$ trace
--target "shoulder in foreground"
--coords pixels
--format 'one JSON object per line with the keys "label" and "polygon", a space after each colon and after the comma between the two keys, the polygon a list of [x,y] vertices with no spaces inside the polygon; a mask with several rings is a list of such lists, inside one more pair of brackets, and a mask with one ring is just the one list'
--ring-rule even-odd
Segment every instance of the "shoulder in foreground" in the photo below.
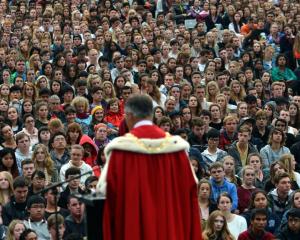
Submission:
{"label": "shoulder in foreground", "polygon": [[124,136],[116,138],[107,145],[105,152],[108,153],[114,150],[122,150],[127,151],[138,152],[148,154],[170,153],[189,149],[189,144],[179,136],[172,136],[168,134],[164,138],[154,139],[150,139],[138,138],[133,135],[129,133]]}

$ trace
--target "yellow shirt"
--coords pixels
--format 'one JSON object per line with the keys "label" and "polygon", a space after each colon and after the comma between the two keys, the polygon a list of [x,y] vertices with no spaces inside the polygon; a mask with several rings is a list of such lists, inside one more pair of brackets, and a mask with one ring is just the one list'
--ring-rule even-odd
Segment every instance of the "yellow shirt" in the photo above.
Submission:
{"label": "yellow shirt", "polygon": [[240,148],[238,144],[237,145],[237,149],[239,153],[242,164],[242,166],[245,166],[246,164],[246,162],[248,154],[248,144],[247,146],[245,150],[246,151],[242,151]]}

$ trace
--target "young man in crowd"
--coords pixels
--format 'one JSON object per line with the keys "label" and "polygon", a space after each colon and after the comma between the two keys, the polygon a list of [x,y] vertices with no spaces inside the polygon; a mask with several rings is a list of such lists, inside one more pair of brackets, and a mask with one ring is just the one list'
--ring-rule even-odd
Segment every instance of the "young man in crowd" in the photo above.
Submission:
{"label": "young man in crowd", "polygon": [[258,152],[255,146],[250,143],[249,141],[251,137],[251,129],[247,126],[241,126],[238,130],[238,140],[231,145],[228,150],[228,154],[230,155],[234,158],[235,162],[235,170],[238,174],[240,172],[242,167],[246,165],[246,161],[248,157],[249,154]]}
{"label": "young man in crowd", "polygon": [[293,190],[291,190],[291,179],[289,174],[285,172],[283,173],[276,174],[274,179],[275,185],[276,188],[270,192],[269,193],[268,195],[273,212],[281,219],[283,215],[286,210],[288,210],[291,206],[291,201]]}
{"label": "young man in crowd", "polygon": [[35,167],[33,161],[30,159],[26,159],[24,160],[23,160],[21,164],[23,177],[25,178],[29,185],[31,185],[31,179],[32,175],[35,170]]}
{"label": "young man in crowd", "polygon": [[67,144],[66,142],[66,138],[65,134],[61,132],[56,132],[52,137],[50,141],[51,147],[52,145],[52,149],[50,152],[51,159],[54,161],[57,171],[58,170],[59,172],[62,166],[63,165],[69,161],[70,157],[70,155],[68,149],[66,148]]}
{"label": "young man in crowd", "polygon": [[73,167],[71,167],[67,169],[65,173],[65,178],[68,182],[66,186],[64,191],[61,192],[60,197],[58,202],[58,206],[62,208],[67,209],[67,206],[68,198],[71,194],[75,194],[79,193],[80,194],[84,194],[84,192],[82,188],[80,186],[80,177],[78,177],[81,173],[79,168]]}
{"label": "young man in crowd", "polygon": [[85,209],[85,205],[76,197],[72,195],[71,194],[68,198],[68,208],[70,212],[69,216],[65,218],[65,234],[66,236],[71,233],[75,233],[80,237],[85,237],[86,235],[85,220],[86,222],[84,215]]}
{"label": "young man in crowd", "polygon": [[251,224],[247,231],[241,233],[238,238],[238,240],[254,240],[258,239],[271,240],[275,239],[275,236],[269,232],[266,232],[265,229],[267,222],[268,213],[266,209],[253,209],[251,213]]}
{"label": "young man in crowd", "polygon": [[27,211],[29,212],[29,216],[27,220],[24,220],[24,225],[28,228],[32,229],[33,230],[37,233],[39,239],[50,239],[50,236],[47,225],[47,222],[44,215],[45,213],[45,208],[46,206],[45,199],[39,195],[34,195],[30,197],[29,198],[27,202]]}
{"label": "young man in crowd", "polygon": [[27,215],[26,210],[27,203],[28,189],[28,185],[24,177],[18,177],[14,180],[13,185],[14,191],[12,196],[10,202],[3,206],[2,214],[3,224],[6,226],[8,226],[12,220],[17,219],[23,220],[25,219]]}
{"label": "young man in crowd", "polygon": [[277,236],[277,239],[283,240],[298,239],[300,238],[300,209],[294,208],[290,209],[287,214],[288,221],[287,225],[281,230]]}
{"label": "young man in crowd", "polygon": [[[85,152],[84,147],[78,144],[74,144],[76,145],[72,145],[71,150],[71,157],[70,161],[62,166],[60,170],[60,177],[61,181],[64,181],[65,179],[65,174],[68,168],[69,169],[71,167],[75,167],[79,169],[80,169],[81,174],[85,174],[86,175],[83,176],[79,179],[81,184],[84,185],[84,183],[88,176],[92,175],[92,167],[83,161],[83,157]],[[86,174],[84,173],[87,173],[90,172],[90,174]]]}
{"label": "young man in crowd", "polygon": [[231,196],[232,200],[232,210],[233,210],[237,209],[238,203],[237,189],[235,185],[234,184],[229,182],[225,177],[225,173],[224,169],[223,164],[219,162],[214,162],[216,163],[211,164],[209,168],[209,171],[211,176],[210,181],[212,186],[211,197],[216,203],[218,201],[217,200],[221,193],[226,192]]}
{"label": "young man in crowd", "polygon": [[195,147],[198,148],[202,153],[206,147],[207,143],[207,141],[205,133],[205,126],[203,121],[199,118],[196,118],[192,119],[192,127],[191,132],[188,136],[188,141],[192,147]]}
{"label": "young man in crowd", "polygon": [[224,126],[220,133],[220,139],[219,148],[223,150],[227,151],[231,144],[236,140],[237,140],[237,131],[236,133],[237,127],[237,123],[238,121],[236,117],[232,116],[228,115],[230,116],[226,116],[223,121]]}
{"label": "young man in crowd", "polygon": [[21,172],[22,171],[21,164],[23,160],[27,159],[32,157],[32,153],[30,141],[30,137],[26,134],[24,133],[20,133],[16,135],[16,139],[17,149],[15,153],[19,172]]}

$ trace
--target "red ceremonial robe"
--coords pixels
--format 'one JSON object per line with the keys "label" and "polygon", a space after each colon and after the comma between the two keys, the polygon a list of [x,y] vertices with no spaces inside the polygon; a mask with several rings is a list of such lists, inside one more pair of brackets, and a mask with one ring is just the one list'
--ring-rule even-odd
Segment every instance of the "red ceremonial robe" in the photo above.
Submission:
{"label": "red ceremonial robe", "polygon": [[[201,240],[201,230],[197,192],[197,186],[186,152],[183,150],[171,153],[155,154],[148,154],[119,150],[113,150],[111,155],[106,177],[107,187],[106,189],[107,195],[104,211],[104,240],[111,240]],[[153,125],[145,125],[133,129],[130,133],[138,138],[146,138],[157,139],[166,137],[165,132]]]}

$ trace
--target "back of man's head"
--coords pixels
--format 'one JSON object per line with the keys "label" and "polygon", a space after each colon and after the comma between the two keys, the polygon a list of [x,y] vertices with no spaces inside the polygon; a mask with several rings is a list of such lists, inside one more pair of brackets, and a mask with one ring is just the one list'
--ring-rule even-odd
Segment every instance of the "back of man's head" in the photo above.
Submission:
{"label": "back of man's head", "polygon": [[142,119],[152,117],[153,105],[152,101],[150,97],[146,95],[142,95],[138,94],[130,97],[127,101],[125,107],[125,111],[126,113],[130,113],[137,118]]}

